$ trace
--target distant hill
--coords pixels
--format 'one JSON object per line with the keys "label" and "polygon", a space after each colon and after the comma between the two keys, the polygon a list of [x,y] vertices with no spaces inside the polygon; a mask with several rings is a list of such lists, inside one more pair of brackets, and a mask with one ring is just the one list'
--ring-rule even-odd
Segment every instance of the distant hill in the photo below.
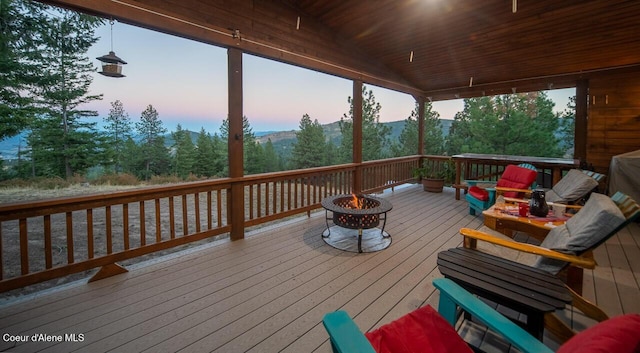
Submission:
{"label": "distant hill", "polygon": [[[270,138],[277,152],[287,156],[292,145],[296,140],[296,132],[299,130],[288,130],[286,131],[258,131],[254,132],[258,142],[264,145]],[[19,148],[25,148],[26,144],[24,140],[20,140],[23,136],[20,135],[0,141],[0,157],[6,160],[16,158],[18,153]],[[337,145],[341,143],[341,133],[338,121],[331,123],[322,125],[327,141],[331,141]],[[390,139],[397,140],[401,133],[405,124],[404,120],[391,122],[383,122],[382,124],[389,126],[391,129]],[[447,135],[453,120],[448,120],[442,119],[443,136]],[[168,148],[173,145],[174,141],[170,133],[165,135],[165,144]],[[199,132],[190,131],[190,135],[194,144],[196,143]],[[135,141],[140,140],[134,136]]]}
{"label": "distant hill", "polygon": [[[256,132],[257,141],[263,145],[270,139],[277,153],[285,156],[289,154],[292,146],[297,141],[296,134],[297,130],[290,130],[268,133],[262,133]],[[336,145],[340,144],[342,137],[338,121],[331,123],[322,125],[325,136],[327,141],[331,141]],[[391,127],[390,140],[397,140],[405,126],[405,120],[389,122],[382,122],[382,124]],[[441,119],[443,134],[445,137],[448,133],[453,120]]]}

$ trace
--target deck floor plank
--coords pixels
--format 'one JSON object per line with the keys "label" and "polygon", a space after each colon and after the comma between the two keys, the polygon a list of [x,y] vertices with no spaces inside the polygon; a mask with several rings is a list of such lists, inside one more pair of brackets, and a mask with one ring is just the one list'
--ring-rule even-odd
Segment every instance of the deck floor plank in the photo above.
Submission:
{"label": "deck floor plank", "polygon": [[[321,322],[324,313],[340,309],[347,311],[363,331],[376,328],[424,305],[437,306],[438,295],[430,281],[441,276],[436,266],[437,252],[461,245],[460,227],[481,228],[483,218],[469,216],[466,200],[455,201],[453,188],[439,194],[424,193],[417,184],[384,194],[394,204],[386,228],[393,238],[390,248],[374,253],[359,254],[341,251],[328,246],[320,236],[325,227],[325,212],[321,211],[253,230],[245,239],[233,242],[216,242],[130,267],[130,272],[88,284],[84,283],[10,302],[0,302],[0,331],[15,334],[48,333],[52,334],[85,333],[85,342],[11,344],[0,341],[0,349],[21,352],[108,352],[330,352],[330,344]],[[594,252],[598,267],[592,271],[585,271],[584,293],[612,316],[628,312],[640,312],[640,305],[636,299],[640,291],[640,226],[632,224]]]}

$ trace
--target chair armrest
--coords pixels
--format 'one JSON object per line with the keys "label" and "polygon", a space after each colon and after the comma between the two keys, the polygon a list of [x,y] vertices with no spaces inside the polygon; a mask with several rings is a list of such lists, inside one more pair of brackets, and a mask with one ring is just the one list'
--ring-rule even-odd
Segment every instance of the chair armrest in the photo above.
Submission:
{"label": "chair armrest", "polygon": [[475,318],[479,320],[493,331],[501,335],[520,350],[525,353],[534,352],[551,353],[553,351],[516,324],[502,315],[449,279],[443,278],[438,278],[433,281],[434,286],[440,290],[440,295],[438,311],[450,324],[454,325],[457,320],[457,305],[465,311],[469,313]]}
{"label": "chair armrest", "polygon": [[559,202],[548,202],[546,203],[550,206],[552,206],[556,204],[561,205],[568,209],[576,209],[578,210],[582,208],[584,206],[580,205],[570,205]]}
{"label": "chair armrest", "polygon": [[528,189],[524,189],[505,187],[498,187],[496,186],[495,188],[497,192],[503,193],[506,192],[514,192],[523,193],[527,195],[531,194],[532,190]]}
{"label": "chair armrest", "polygon": [[345,311],[334,311],[336,312],[327,313],[323,319],[323,324],[330,337],[332,348],[334,353],[376,353],[375,351],[367,339],[357,326]]}
{"label": "chair armrest", "polygon": [[486,233],[472,229],[467,228],[463,228],[459,231],[465,238],[485,241],[497,245],[516,250],[542,256],[567,262],[579,267],[590,269],[594,269],[596,266],[596,262],[592,259],[569,254],[567,254],[530,244],[522,243],[511,240],[498,238]]}

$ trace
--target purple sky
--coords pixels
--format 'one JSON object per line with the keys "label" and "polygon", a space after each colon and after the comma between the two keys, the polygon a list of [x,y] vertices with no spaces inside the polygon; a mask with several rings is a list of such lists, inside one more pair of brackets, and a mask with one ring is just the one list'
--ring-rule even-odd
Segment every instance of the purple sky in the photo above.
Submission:
{"label": "purple sky", "polygon": [[[103,100],[87,104],[84,108],[97,110],[99,114],[95,121],[101,121],[107,115],[113,101],[120,100],[132,121],[137,122],[141,112],[150,104],[154,106],[167,129],[171,132],[179,122],[184,128],[198,132],[202,126],[211,133],[217,132],[227,113],[227,57],[225,49],[115,22],[113,26],[113,49],[118,56],[129,63],[123,67],[124,78],[115,79],[96,74],[91,87],[91,94],[103,93]],[[254,131],[288,130],[297,129],[302,116],[306,114],[323,124],[339,120],[350,109],[346,98],[352,94],[352,82],[341,78],[249,55],[244,55],[244,111]],[[381,121],[395,121],[407,119],[414,107],[415,101],[410,95],[364,84],[373,91],[377,101],[382,105]],[[110,26],[107,24],[96,31],[101,40],[88,51],[90,59],[106,54],[111,50],[110,37]],[[434,102],[434,107],[443,119],[450,119],[463,108],[462,100]],[[569,97],[575,94],[575,89],[549,90],[549,97],[556,102],[556,111],[564,111]],[[100,62],[94,60],[96,68]]]}

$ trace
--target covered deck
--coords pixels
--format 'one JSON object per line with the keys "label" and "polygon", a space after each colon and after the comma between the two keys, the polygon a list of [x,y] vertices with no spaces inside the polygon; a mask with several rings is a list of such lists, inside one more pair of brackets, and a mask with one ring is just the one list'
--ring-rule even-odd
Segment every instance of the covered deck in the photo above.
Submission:
{"label": "covered deck", "polygon": [[[364,332],[426,304],[437,306],[437,294],[430,281],[441,275],[436,266],[437,252],[462,245],[458,231],[461,227],[480,228],[483,218],[468,215],[467,201],[454,199],[455,189],[447,188],[440,194],[423,192],[418,184],[389,190],[383,194],[393,205],[386,228],[394,239],[390,247],[380,252],[359,254],[341,251],[328,246],[320,237],[325,225],[325,211],[312,212],[310,217],[300,216],[247,232],[247,237],[234,241],[220,241],[137,265],[126,273],[87,284],[79,283],[0,306],[0,332],[26,336],[37,334],[62,335],[63,342],[0,343],[0,350],[54,352],[91,351],[144,352],[211,351],[220,352],[331,352],[328,337],[321,324],[322,316],[327,312],[339,309],[347,310]],[[593,271],[585,271],[584,294],[612,316],[633,312],[640,313],[640,304],[637,300],[640,278],[640,226],[632,224],[595,251],[598,267]],[[65,335],[76,334],[77,342],[65,342]]]}

